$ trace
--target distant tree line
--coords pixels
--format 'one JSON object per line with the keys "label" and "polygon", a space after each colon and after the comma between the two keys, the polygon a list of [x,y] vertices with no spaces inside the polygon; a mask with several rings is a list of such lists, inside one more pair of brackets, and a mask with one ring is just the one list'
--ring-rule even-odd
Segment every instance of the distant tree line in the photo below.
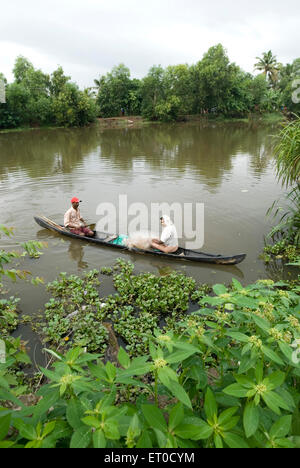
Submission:
{"label": "distant tree line", "polygon": [[95,99],[89,94],[88,90],[80,91],[78,86],[70,81],[70,77],[64,75],[63,69],[60,67],[50,75],[44,73],[40,70],[36,70],[30,62],[25,58],[21,56],[16,59],[13,71],[15,81],[9,85],[1,72],[0,77],[5,83],[5,92],[6,104],[0,104],[0,128],[12,128],[26,126],[54,125],[57,126],[83,126],[95,120],[97,113],[97,104]]}
{"label": "distant tree line", "polygon": [[[13,71],[15,80],[12,84],[6,84],[6,104],[0,104],[0,129],[28,125],[43,125],[82,126],[94,121],[98,117],[114,117],[122,114],[131,115],[140,115],[150,120],[172,121],[188,115],[199,114],[214,114],[229,117],[242,117],[254,112],[271,112],[283,110],[288,113],[299,113],[299,104],[293,102],[292,97],[294,91],[293,84],[300,75],[300,57],[291,64],[281,65],[271,51],[264,53],[255,65],[255,69],[263,73],[256,76],[245,72],[235,63],[231,63],[223,46],[219,44],[210,48],[199,62],[191,66],[184,64],[169,67],[153,66],[143,79],[131,79],[130,70],[123,64],[114,67],[112,71],[94,81],[96,86],[81,91],[76,84],[72,83],[60,67],[50,75],[45,74],[40,70],[36,70],[30,62],[23,57],[18,57]],[[0,74],[0,78],[6,82],[4,76]]]}

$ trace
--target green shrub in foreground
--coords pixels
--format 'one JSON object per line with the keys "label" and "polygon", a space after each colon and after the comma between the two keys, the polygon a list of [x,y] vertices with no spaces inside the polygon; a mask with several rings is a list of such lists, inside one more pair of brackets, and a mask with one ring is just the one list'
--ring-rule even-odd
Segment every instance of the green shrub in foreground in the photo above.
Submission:
{"label": "green shrub in foreground", "polygon": [[[174,448],[245,447],[300,447],[299,391],[300,368],[296,346],[300,333],[300,289],[298,284],[274,283],[270,280],[260,281],[245,288],[235,279],[230,289],[222,285],[214,285],[214,296],[206,296],[200,299],[201,309],[178,324],[177,332],[156,330],[149,346],[149,353],[132,359],[121,347],[118,356],[118,365],[108,362],[104,364],[99,355],[85,353],[82,348],[71,349],[65,356],[49,351],[55,359],[52,369],[41,369],[47,380],[37,393],[41,400],[35,405],[27,408],[16,396],[17,387],[6,381],[10,363],[0,365],[0,397],[2,404],[0,411],[0,447],[18,446],[37,447],[126,447],[130,448],[149,447]],[[20,408],[16,412],[8,401]]]}

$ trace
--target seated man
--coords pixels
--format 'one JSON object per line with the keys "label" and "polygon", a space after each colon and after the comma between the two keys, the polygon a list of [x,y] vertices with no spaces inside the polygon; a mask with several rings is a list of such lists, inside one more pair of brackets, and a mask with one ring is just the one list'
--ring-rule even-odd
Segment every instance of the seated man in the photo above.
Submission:
{"label": "seated man", "polygon": [[65,213],[64,218],[64,226],[70,230],[74,234],[82,236],[93,237],[95,233],[87,227],[85,222],[83,218],[81,218],[79,207],[80,200],[74,196],[71,201],[72,207]]}
{"label": "seated man", "polygon": [[176,229],[174,225],[168,216],[165,215],[161,218],[160,218],[162,226],[164,227],[162,234],[161,239],[152,239],[151,246],[153,248],[161,251],[165,253],[173,253],[177,252],[178,248],[178,238]]}

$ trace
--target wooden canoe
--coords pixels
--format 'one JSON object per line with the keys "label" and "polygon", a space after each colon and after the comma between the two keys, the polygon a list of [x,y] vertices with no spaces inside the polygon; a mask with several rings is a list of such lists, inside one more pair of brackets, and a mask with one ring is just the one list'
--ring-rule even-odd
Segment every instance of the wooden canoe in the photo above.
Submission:
{"label": "wooden canoe", "polygon": [[129,249],[125,246],[112,244],[110,241],[113,236],[107,233],[100,233],[95,231],[95,237],[89,238],[91,237],[80,236],[73,233],[67,229],[43,216],[36,216],[34,218],[37,224],[42,227],[66,236],[70,238],[82,240],[95,244],[121,250],[130,250],[130,252],[141,253],[149,255],[171,259],[205,263],[224,265],[235,265],[241,263],[246,258],[246,254],[242,254],[229,256],[213,254],[195,251],[183,248],[179,248],[175,254],[168,254],[151,250]]}

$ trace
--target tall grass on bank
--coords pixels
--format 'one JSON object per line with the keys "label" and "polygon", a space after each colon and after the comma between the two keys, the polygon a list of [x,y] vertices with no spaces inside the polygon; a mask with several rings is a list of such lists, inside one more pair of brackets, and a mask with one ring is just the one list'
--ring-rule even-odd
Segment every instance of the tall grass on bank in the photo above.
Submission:
{"label": "tall grass on bank", "polygon": [[277,171],[277,175],[284,185],[289,186],[295,183],[299,186],[300,180],[300,117],[297,117],[297,119],[291,122],[283,128],[279,135],[279,142],[275,149]]}
{"label": "tall grass on bank", "polygon": [[283,250],[277,253],[289,257],[285,254],[287,249],[289,250],[291,245],[296,249],[297,265],[299,261],[300,232],[300,117],[296,116],[295,120],[285,126],[279,134],[279,140],[275,150],[277,176],[284,186],[290,189],[285,196],[289,206],[283,211],[276,200],[268,211],[268,214],[272,213],[276,218],[280,211],[284,212],[280,219],[278,224],[272,229],[268,236],[274,240],[279,238],[283,239],[284,243],[279,242],[280,245],[284,245]]}

